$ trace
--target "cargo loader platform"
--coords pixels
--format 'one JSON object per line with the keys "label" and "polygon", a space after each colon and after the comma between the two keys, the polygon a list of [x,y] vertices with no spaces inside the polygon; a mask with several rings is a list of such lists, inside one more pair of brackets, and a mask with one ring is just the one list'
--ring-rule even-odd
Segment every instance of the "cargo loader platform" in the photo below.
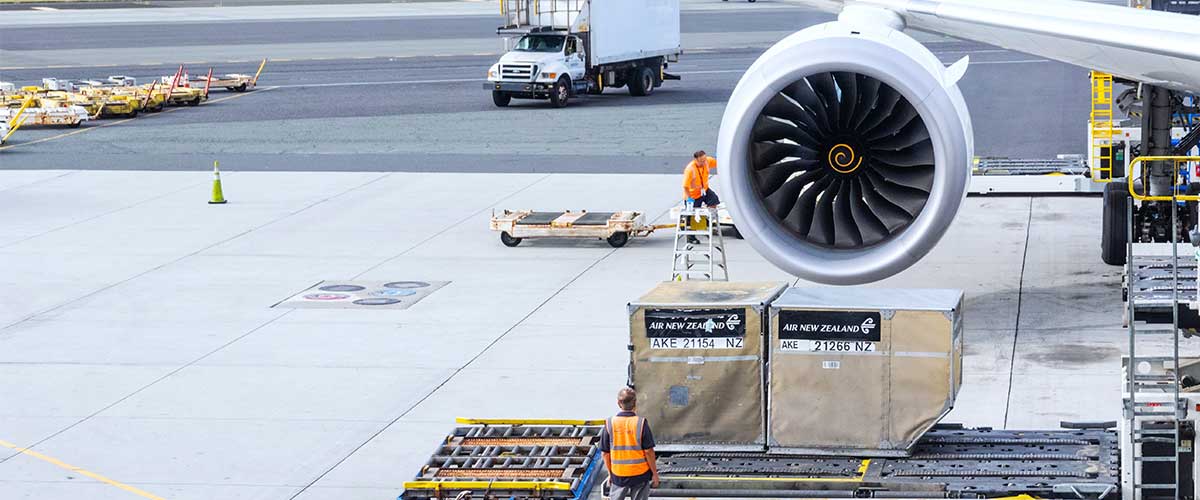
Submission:
{"label": "cargo loader platform", "polygon": [[894,498],[993,498],[1028,495],[1039,498],[1118,498],[1120,481],[1118,436],[1106,422],[1105,426],[1047,431],[1021,431],[965,428],[943,424],[926,434],[914,447],[911,457],[865,459],[850,457],[787,456],[757,452],[687,452],[659,454],[660,487],[652,491],[651,497]]}
{"label": "cargo loader platform", "polygon": [[500,212],[493,212],[490,224],[491,230],[500,232],[500,239],[505,246],[515,247],[528,238],[578,238],[606,240],[613,248],[623,247],[631,238],[648,236],[658,229],[673,228],[675,224],[647,225],[643,213],[635,211],[600,212],[576,211],[556,211],[504,210]]}
{"label": "cargo loader platform", "polygon": [[1197,301],[1197,264],[1195,256],[1181,253],[1178,258],[1177,291],[1173,292],[1173,273],[1170,255],[1134,255],[1132,259],[1132,271],[1124,277],[1123,298],[1126,304],[1126,317],[1129,313],[1129,302],[1132,301],[1133,316],[1135,321],[1153,324],[1172,324],[1172,307],[1178,307],[1180,326],[1186,330],[1200,329],[1200,315],[1186,304]]}
{"label": "cargo loader platform", "polygon": [[[1046,499],[1118,499],[1120,475],[1118,435],[1111,424],[1065,424],[1065,429],[1021,431],[984,428],[970,429],[951,424],[940,424],[915,443],[910,457],[882,458],[776,454],[763,451],[686,451],[657,453],[660,487],[652,490],[651,497],[742,498],[997,498],[1024,495]],[[513,499],[586,500],[606,474],[598,447],[603,420],[486,420],[460,419],[458,426],[441,443],[413,480],[406,482],[398,500],[482,500]],[[608,498],[606,480],[598,496]]]}
{"label": "cargo loader platform", "polygon": [[465,499],[470,498],[520,500],[530,498],[550,500],[586,500],[603,468],[598,446],[603,420],[499,420],[459,419],[459,424],[469,424],[454,429],[443,441],[413,480],[406,482],[398,500]]}

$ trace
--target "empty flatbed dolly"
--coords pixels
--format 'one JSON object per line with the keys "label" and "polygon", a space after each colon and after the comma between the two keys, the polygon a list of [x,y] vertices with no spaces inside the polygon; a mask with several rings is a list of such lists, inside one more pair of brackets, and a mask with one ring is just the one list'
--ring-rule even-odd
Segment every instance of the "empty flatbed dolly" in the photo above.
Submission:
{"label": "empty flatbed dolly", "polygon": [[603,420],[514,420],[458,419],[459,424],[436,450],[414,480],[406,482],[398,500],[435,500],[461,498],[521,500],[531,498],[546,500],[583,500],[587,498],[602,467],[598,446]]}
{"label": "empty flatbed dolly", "polygon": [[605,240],[613,247],[618,248],[624,246],[631,237],[647,236],[657,229],[673,228],[675,224],[647,225],[643,213],[635,211],[602,212],[574,211],[557,211],[549,212],[526,210],[505,210],[498,213],[493,211],[490,226],[493,231],[499,231],[502,243],[509,247],[515,247],[527,238],[588,238]]}

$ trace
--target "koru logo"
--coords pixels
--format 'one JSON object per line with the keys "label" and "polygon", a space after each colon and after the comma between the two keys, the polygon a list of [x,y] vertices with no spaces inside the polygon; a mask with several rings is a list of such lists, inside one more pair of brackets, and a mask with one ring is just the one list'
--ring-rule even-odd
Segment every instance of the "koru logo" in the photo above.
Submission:
{"label": "koru logo", "polygon": [[868,317],[861,323],[860,328],[864,336],[869,336],[872,329],[873,329],[877,326],[873,319]]}
{"label": "koru logo", "polygon": [[734,330],[741,322],[738,315],[734,314],[729,317],[726,321],[726,327],[730,330]]}

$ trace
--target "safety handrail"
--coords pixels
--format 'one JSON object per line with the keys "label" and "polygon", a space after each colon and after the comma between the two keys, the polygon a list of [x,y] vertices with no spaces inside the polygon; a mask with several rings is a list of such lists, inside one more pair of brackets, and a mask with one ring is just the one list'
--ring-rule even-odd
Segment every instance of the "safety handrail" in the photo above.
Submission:
{"label": "safety handrail", "polygon": [[[1142,163],[1152,161],[1169,161],[1173,163],[1173,176],[1178,178],[1178,164],[1183,163],[1200,162],[1200,156],[1142,156],[1132,160],[1129,167],[1131,173]],[[1135,182],[1129,181],[1128,186],[1129,194],[1135,199],[1141,201],[1200,201],[1200,195],[1181,195],[1175,194],[1167,196],[1159,195],[1155,196],[1135,192]],[[1138,170],[1138,179],[1143,186],[1143,190],[1147,190],[1146,173],[1144,168]],[[1172,189],[1175,189],[1176,182],[1172,181]]]}

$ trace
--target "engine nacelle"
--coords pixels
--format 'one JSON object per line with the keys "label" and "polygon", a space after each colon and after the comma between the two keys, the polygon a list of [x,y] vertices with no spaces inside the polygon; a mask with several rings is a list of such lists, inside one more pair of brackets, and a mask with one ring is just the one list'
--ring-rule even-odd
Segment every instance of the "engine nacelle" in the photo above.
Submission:
{"label": "engine nacelle", "polygon": [[829,284],[861,284],[886,278],[908,268],[931,250],[951,224],[967,192],[974,146],[969,113],[956,83],[965,69],[965,62],[946,68],[932,52],[910,37],[883,24],[856,22],[843,16],[842,20],[814,26],[789,36],[767,51],[747,71],[732,94],[723,117],[718,142],[721,194],[739,230],[759,253],[777,266],[803,279]]}

